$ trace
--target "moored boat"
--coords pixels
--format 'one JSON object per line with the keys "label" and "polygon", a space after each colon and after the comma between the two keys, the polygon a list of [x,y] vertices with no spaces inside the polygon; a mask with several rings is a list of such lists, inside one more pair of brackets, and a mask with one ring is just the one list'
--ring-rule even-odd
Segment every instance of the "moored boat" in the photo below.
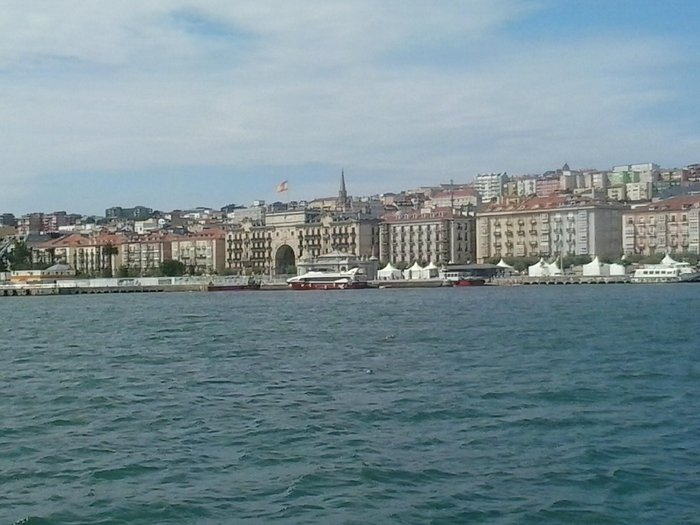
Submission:
{"label": "moored boat", "polygon": [[482,286],[486,283],[485,279],[471,276],[462,277],[454,281],[454,286]]}
{"label": "moored boat", "polygon": [[207,286],[207,291],[213,292],[214,291],[238,291],[259,290],[261,286],[261,283],[252,278],[247,279],[235,278],[224,278],[210,281]]}
{"label": "moored boat", "polygon": [[296,276],[287,280],[288,287],[293,290],[331,290],[362,289],[368,287],[368,283],[366,278],[359,268],[354,268],[344,272],[309,271],[302,275]]}
{"label": "moored boat", "polygon": [[687,267],[679,267],[667,268],[655,266],[655,267],[640,268],[635,271],[631,279],[631,283],[664,283],[687,282],[700,282],[700,272],[694,271]]}

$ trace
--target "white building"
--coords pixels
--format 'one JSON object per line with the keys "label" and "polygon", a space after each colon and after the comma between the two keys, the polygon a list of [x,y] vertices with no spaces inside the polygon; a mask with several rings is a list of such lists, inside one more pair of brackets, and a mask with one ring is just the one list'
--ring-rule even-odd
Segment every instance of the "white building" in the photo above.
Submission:
{"label": "white building", "polygon": [[483,202],[488,202],[500,199],[503,193],[503,185],[508,180],[507,173],[492,173],[490,174],[478,174],[475,179],[474,186]]}

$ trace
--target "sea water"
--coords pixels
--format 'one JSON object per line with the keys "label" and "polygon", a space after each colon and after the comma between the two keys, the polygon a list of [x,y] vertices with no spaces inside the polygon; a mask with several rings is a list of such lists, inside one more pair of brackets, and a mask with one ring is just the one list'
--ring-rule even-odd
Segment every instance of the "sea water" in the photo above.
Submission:
{"label": "sea water", "polygon": [[700,523],[700,285],[610,285],[300,292],[183,293],[0,298],[0,523],[57,524],[322,523]]}

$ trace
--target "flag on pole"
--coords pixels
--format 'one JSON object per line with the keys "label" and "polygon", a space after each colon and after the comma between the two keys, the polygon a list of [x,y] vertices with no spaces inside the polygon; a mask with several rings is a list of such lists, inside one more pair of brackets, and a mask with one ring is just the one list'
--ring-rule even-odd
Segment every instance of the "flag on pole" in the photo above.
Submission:
{"label": "flag on pole", "polygon": [[279,193],[287,192],[288,190],[288,181],[286,180],[277,185],[277,190],[275,190]]}

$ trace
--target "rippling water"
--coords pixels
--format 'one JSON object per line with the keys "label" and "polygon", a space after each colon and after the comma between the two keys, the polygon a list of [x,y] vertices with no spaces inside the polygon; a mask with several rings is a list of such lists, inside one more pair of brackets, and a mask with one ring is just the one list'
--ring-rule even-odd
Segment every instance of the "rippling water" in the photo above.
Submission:
{"label": "rippling water", "polygon": [[309,523],[700,523],[700,285],[577,286],[327,292],[273,292],[0,298],[0,523],[56,524]]}

